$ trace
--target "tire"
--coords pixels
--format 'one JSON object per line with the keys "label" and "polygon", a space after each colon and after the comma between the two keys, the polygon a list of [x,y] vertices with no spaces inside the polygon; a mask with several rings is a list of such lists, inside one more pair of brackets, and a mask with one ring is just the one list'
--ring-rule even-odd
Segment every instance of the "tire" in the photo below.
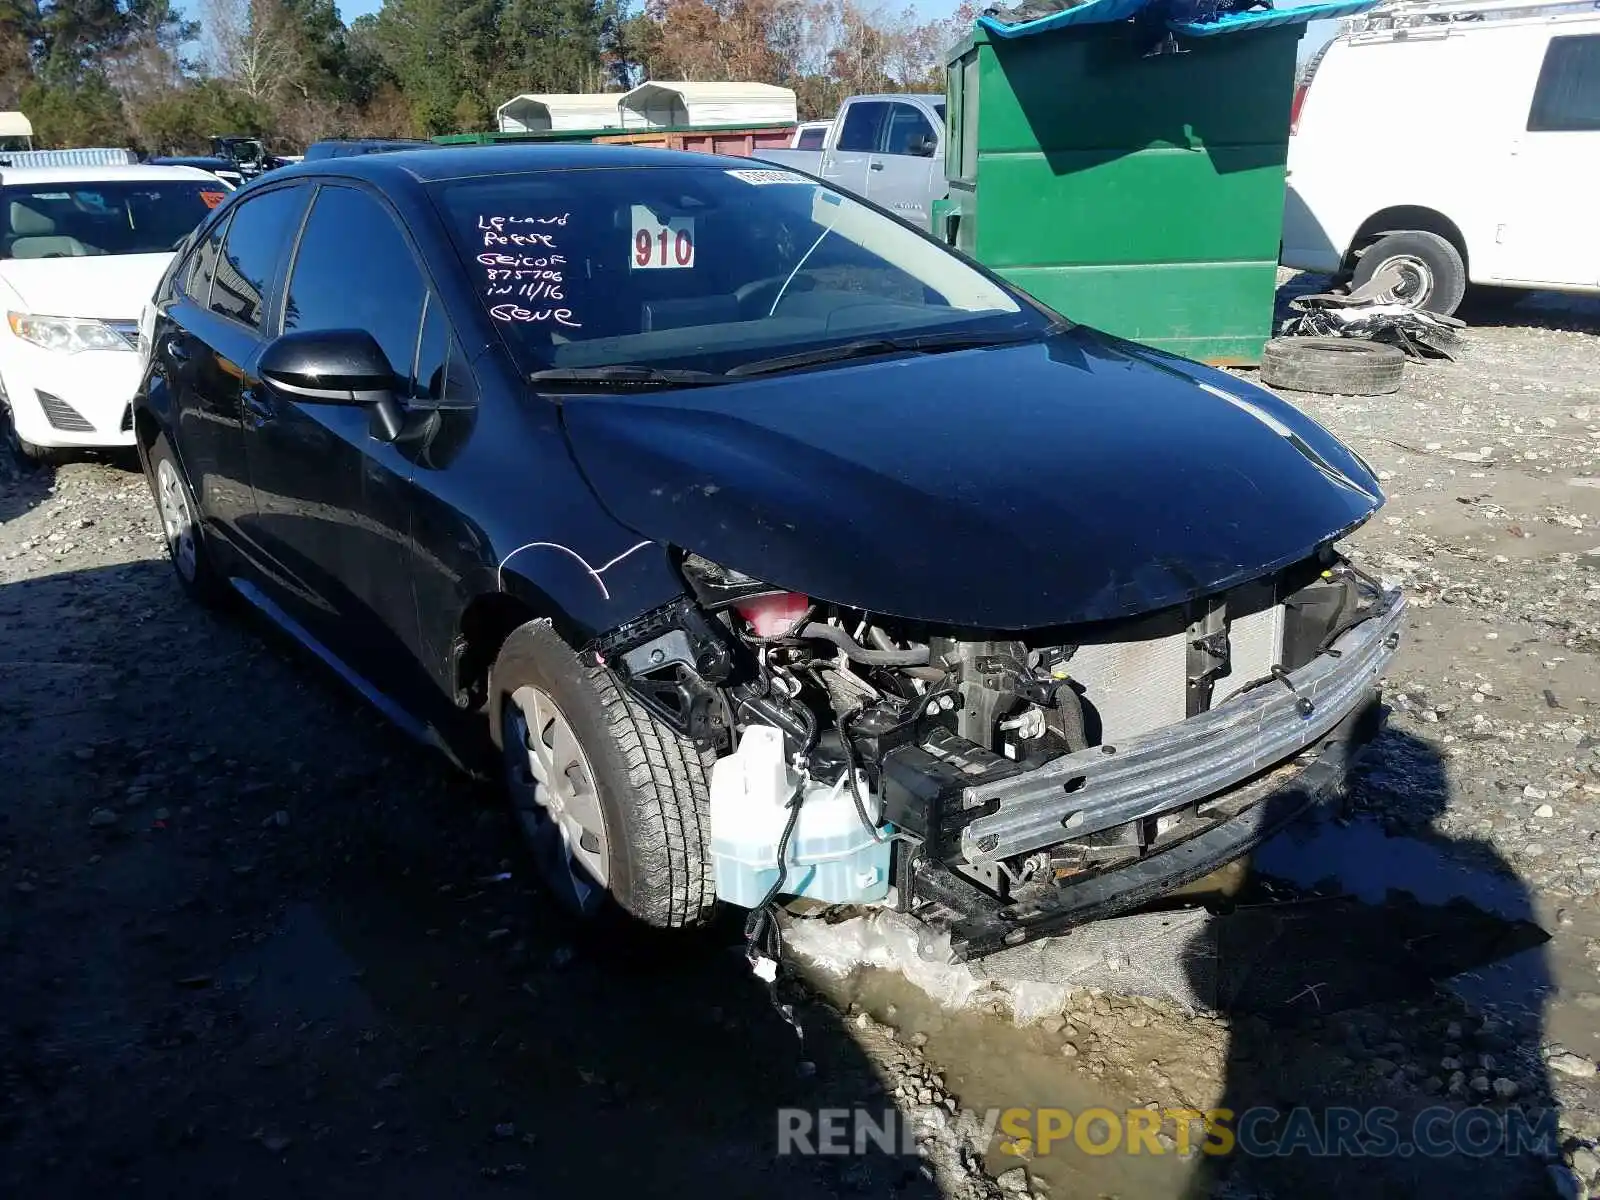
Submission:
{"label": "tire", "polygon": [[1360,340],[1332,338],[1278,338],[1265,343],[1260,376],[1264,383],[1287,390],[1317,393],[1351,395],[1380,395],[1394,393],[1399,387],[1404,373],[1405,354],[1396,347]]}
{"label": "tire", "polygon": [[[709,834],[708,776],[713,756],[661,722],[624,690],[606,668],[586,666],[546,622],[521,625],[506,641],[492,668],[490,680],[491,729],[501,751],[507,789],[547,889],[569,913],[592,923],[619,918],[653,930],[687,930],[710,923],[716,902]],[[583,895],[580,874],[594,885],[596,872],[574,867],[571,827],[563,841],[571,857],[558,864],[552,848],[550,809],[538,802],[529,775],[538,776],[531,739],[554,727],[547,709],[530,716],[530,701],[547,700],[574,737],[582,759],[561,774],[580,793],[587,777],[602,824],[598,850],[591,844],[584,854],[599,867],[600,885]],[[530,740],[518,745],[518,720]]]}
{"label": "tire", "polygon": [[1365,250],[1358,259],[1352,278],[1352,289],[1368,283],[1386,267],[1392,267],[1400,273],[1401,281],[1397,286],[1382,293],[1385,299],[1440,314],[1451,315],[1461,304],[1467,285],[1466,268],[1461,254],[1450,241],[1433,233],[1421,231],[1404,231],[1384,236]]}
{"label": "tire", "polygon": [[22,438],[16,430],[15,419],[1,387],[0,389],[0,414],[4,420],[3,439],[13,453],[25,466],[32,467],[52,466],[62,461],[63,452],[50,448],[38,446]]}
{"label": "tire", "polygon": [[56,448],[42,447],[29,442],[13,432],[10,439],[17,456],[30,466],[43,467],[60,465],[66,458],[67,452]]}
{"label": "tire", "polygon": [[166,542],[169,560],[181,586],[192,599],[207,607],[221,607],[231,592],[217,568],[205,542],[203,527],[196,517],[199,511],[190,484],[172,452],[166,434],[159,434],[147,454],[147,480],[151,488]]}

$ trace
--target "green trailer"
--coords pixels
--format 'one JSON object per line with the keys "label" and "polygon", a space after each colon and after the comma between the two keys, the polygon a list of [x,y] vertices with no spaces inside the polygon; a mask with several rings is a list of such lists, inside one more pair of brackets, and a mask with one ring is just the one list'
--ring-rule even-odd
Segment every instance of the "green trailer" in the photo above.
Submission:
{"label": "green trailer", "polygon": [[1371,7],[1372,0],[1313,5],[1298,9],[1180,19],[1177,0],[1093,0],[1018,25],[981,17],[972,34],[948,53],[946,165],[950,198],[935,206],[933,232],[1060,312],[1087,324],[1191,358],[1216,363],[1255,364],[1270,336],[1285,191],[1285,167],[1298,44],[1307,19],[1345,15]]}

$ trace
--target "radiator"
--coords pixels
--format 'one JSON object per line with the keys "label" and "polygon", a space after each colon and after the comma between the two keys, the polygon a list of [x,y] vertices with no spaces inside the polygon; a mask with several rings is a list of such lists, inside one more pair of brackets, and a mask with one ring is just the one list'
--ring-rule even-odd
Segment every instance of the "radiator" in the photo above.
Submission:
{"label": "radiator", "polygon": [[[1107,635],[1115,640],[1080,645],[1066,666],[1071,679],[1077,683],[1087,706],[1098,716],[1101,742],[1110,743],[1184,720],[1187,714],[1187,678],[1190,631],[1171,622],[1141,621]],[[1237,588],[1227,595],[1230,673],[1214,681],[1214,700],[1220,702],[1241,686],[1266,675],[1281,659],[1284,614],[1271,579]]]}

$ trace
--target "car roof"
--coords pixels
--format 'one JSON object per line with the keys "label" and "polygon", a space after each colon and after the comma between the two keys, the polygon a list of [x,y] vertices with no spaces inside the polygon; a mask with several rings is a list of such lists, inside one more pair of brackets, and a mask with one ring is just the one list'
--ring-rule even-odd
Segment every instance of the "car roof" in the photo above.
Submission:
{"label": "car roof", "polygon": [[852,96],[847,99],[858,102],[865,101],[893,101],[920,100],[932,103],[944,103],[946,99],[945,93],[872,93]]}
{"label": "car roof", "polygon": [[106,182],[195,179],[210,182],[215,178],[208,173],[193,167],[178,165],[140,165],[31,167],[0,167],[0,185],[7,186],[42,183],[102,183]]}
{"label": "car roof", "polygon": [[280,168],[261,178],[276,180],[313,175],[351,176],[377,183],[427,183],[464,178],[583,169],[641,169],[665,167],[747,168],[759,164],[748,158],[682,152],[650,147],[580,143],[533,145],[504,145],[434,146],[424,149],[322,159]]}
{"label": "car roof", "polygon": [[347,146],[368,145],[409,145],[421,147],[432,146],[436,144],[425,139],[369,137],[355,137],[353,138],[327,138],[319,139],[309,144],[314,145]]}
{"label": "car roof", "polygon": [[154,157],[148,160],[146,165],[160,167],[183,166],[195,166],[202,163],[225,164],[231,167],[236,165],[234,160],[220,156],[212,155],[164,155]]}

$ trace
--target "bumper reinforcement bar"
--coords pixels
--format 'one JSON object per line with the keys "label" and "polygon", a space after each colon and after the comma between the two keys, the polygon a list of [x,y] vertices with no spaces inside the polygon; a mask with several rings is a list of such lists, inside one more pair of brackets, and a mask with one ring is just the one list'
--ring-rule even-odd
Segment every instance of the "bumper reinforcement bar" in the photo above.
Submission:
{"label": "bumper reinforcement bar", "polygon": [[1368,699],[1394,652],[1406,604],[1398,590],[1384,593],[1373,615],[1346,631],[1331,647],[1303,666],[1230,699],[1210,711],[1112,746],[1101,746],[1064,756],[1024,774],[964,789],[963,809],[989,810],[966,825],[961,834],[961,856],[972,865],[988,864],[1205,800],[1237,786],[1324,739]]}
{"label": "bumper reinforcement bar", "polygon": [[963,960],[1064,932],[1075,926],[1119,915],[1196,881],[1249,852],[1287,824],[1316,808],[1331,812],[1341,806],[1347,793],[1349,771],[1358,752],[1378,731],[1383,713],[1376,688],[1368,685],[1358,705],[1331,732],[1310,762],[1294,761],[1251,781],[1230,797],[1238,811],[1190,837],[1130,863],[1027,892],[1009,902],[1000,900],[938,861],[919,857],[909,864],[909,878],[901,881],[914,899],[911,910],[933,927],[950,930],[955,957]]}

